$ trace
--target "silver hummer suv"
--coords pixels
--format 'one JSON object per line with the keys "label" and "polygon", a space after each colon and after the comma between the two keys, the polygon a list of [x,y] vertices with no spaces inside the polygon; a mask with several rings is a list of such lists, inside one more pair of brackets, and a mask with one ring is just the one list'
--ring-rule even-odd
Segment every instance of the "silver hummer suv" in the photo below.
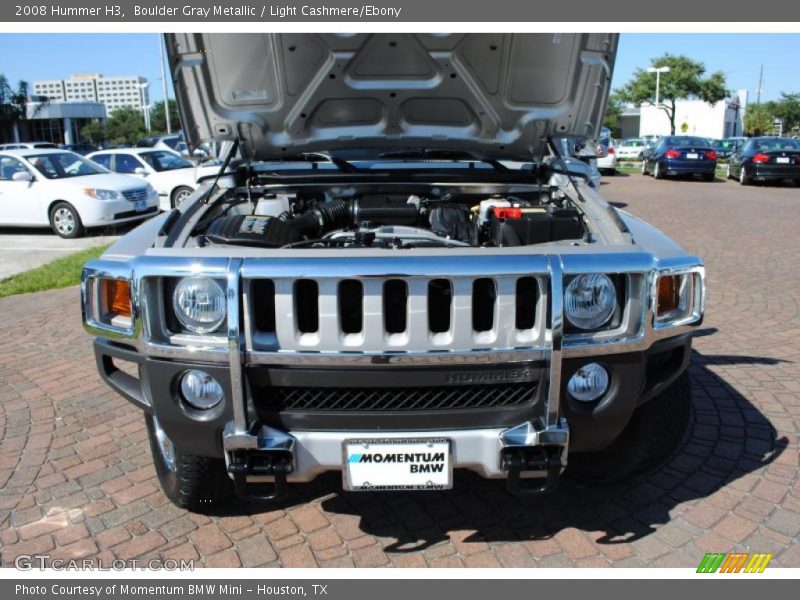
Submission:
{"label": "silver hummer suv", "polygon": [[184,131],[189,144],[226,142],[219,171],[177,208],[138,227],[85,267],[82,282],[83,319],[94,340],[98,369],[109,385],[144,411],[159,478],[167,495],[178,505],[198,509],[236,494],[247,499],[271,500],[326,471],[341,471],[345,490],[441,490],[451,487],[456,468],[505,481],[512,493],[537,494],[554,490],[564,469],[588,480],[628,478],[665,460],[687,429],[690,398],[685,372],[690,356],[692,329],[701,323],[704,304],[703,264],[650,225],[609,205],[601,196],[589,168],[605,108],[618,40],[613,34],[342,35],[290,34],[170,34],[166,39]]}

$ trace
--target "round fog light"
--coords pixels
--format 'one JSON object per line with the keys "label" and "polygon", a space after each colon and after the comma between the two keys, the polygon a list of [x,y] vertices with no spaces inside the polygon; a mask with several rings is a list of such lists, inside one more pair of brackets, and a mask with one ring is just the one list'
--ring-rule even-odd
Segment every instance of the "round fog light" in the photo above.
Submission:
{"label": "round fog light", "polygon": [[608,388],[609,382],[609,375],[605,368],[596,363],[590,363],[583,366],[572,376],[568,382],[567,389],[571,396],[579,401],[586,402],[592,402],[604,395]]}
{"label": "round fog light", "polygon": [[183,376],[181,380],[181,393],[185,402],[194,408],[201,410],[207,410],[212,408],[221,402],[223,398],[223,391],[222,387],[218,381],[206,372],[199,370],[189,370]]}

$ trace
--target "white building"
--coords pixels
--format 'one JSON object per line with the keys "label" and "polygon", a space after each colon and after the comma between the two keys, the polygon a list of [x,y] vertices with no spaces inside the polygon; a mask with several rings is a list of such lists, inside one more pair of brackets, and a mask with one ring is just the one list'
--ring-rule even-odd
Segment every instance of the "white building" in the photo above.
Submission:
{"label": "white building", "polygon": [[[676,102],[675,117],[675,133],[718,139],[743,135],[743,119],[747,108],[748,90],[739,90],[736,94],[713,105],[699,100],[683,100]],[[655,106],[643,104],[640,111],[639,135],[667,135],[671,134],[669,117],[665,111]]]}
{"label": "white building", "polygon": [[147,78],[135,76],[105,77],[100,74],[76,74],[65,80],[38,80],[33,82],[33,96],[45,96],[51,101],[84,101],[99,102],[105,105],[108,114],[119,108],[128,107],[141,111],[150,104]]}

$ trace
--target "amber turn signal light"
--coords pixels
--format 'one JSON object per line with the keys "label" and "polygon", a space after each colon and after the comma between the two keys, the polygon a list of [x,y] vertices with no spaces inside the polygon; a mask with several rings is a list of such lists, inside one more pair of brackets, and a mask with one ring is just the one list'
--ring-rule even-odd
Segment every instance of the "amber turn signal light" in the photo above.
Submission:
{"label": "amber turn signal light", "polygon": [[681,276],[663,276],[658,279],[657,302],[657,307],[656,314],[662,315],[678,308],[680,300],[680,290]]}
{"label": "amber turn signal light", "polygon": [[130,285],[128,281],[112,279],[102,279],[100,282],[100,288],[101,296],[105,310],[113,316],[119,316],[131,318],[132,312]]}

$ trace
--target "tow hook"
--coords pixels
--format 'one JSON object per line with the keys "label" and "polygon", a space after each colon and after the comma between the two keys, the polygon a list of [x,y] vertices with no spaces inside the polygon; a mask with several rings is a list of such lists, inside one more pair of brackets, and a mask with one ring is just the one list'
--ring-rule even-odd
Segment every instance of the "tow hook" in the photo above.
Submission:
{"label": "tow hook", "polygon": [[[291,452],[275,450],[273,451],[258,451],[254,452],[240,451],[233,452],[228,468],[234,482],[234,486],[237,496],[243,500],[258,502],[269,502],[278,500],[288,492],[287,477],[293,470],[293,456]],[[274,478],[273,483],[248,482],[248,476],[270,476]],[[265,493],[259,490],[265,487],[269,490]]]}
{"label": "tow hook", "polygon": [[[514,447],[504,448],[501,452],[501,470],[508,471],[507,488],[509,492],[517,495],[536,496],[551,493],[558,489],[561,470],[564,465],[562,459],[563,446],[540,446],[536,447]],[[521,474],[530,471],[544,472],[544,477],[533,479],[537,484],[524,484]]]}

